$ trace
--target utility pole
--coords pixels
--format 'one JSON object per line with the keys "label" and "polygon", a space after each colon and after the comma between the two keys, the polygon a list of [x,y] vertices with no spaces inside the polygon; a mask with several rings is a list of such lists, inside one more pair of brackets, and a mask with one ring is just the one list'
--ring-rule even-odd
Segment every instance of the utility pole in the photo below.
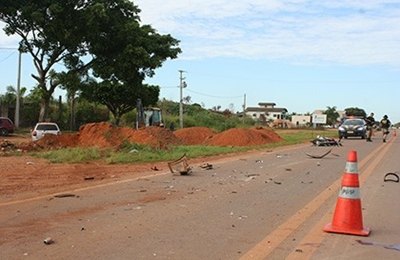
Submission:
{"label": "utility pole", "polygon": [[243,109],[243,113],[242,118],[244,124],[245,121],[245,116],[246,102],[246,94],[244,94],[244,98]]}
{"label": "utility pole", "polygon": [[16,99],[16,103],[15,114],[14,123],[16,128],[18,129],[19,128],[20,106],[20,90],[21,72],[21,60],[22,52],[19,48],[18,70],[17,80]]}
{"label": "utility pole", "polygon": [[184,81],[185,77],[183,77],[183,73],[187,71],[179,70],[180,76],[180,102],[179,111],[180,127],[182,130],[183,126],[183,88],[186,88],[187,86],[186,82]]}

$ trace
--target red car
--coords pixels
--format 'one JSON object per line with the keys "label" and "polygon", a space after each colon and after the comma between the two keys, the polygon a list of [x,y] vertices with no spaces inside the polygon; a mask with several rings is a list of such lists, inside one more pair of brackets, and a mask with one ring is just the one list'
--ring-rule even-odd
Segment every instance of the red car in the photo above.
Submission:
{"label": "red car", "polygon": [[8,134],[13,133],[15,128],[13,123],[9,118],[5,117],[0,117],[0,136],[7,136]]}

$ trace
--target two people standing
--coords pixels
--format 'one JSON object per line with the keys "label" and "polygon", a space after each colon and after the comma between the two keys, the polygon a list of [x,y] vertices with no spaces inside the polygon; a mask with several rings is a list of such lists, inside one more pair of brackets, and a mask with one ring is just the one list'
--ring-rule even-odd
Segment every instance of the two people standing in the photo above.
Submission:
{"label": "two people standing", "polygon": [[[372,113],[364,120],[366,121],[367,129],[367,137],[366,141],[368,142],[372,142],[372,139],[371,139],[373,131],[373,127],[375,124],[374,113]],[[387,135],[389,134],[389,129],[391,125],[391,123],[387,115],[384,115],[384,116],[380,122],[379,123],[380,127],[381,127],[383,135],[383,142],[386,142]]]}

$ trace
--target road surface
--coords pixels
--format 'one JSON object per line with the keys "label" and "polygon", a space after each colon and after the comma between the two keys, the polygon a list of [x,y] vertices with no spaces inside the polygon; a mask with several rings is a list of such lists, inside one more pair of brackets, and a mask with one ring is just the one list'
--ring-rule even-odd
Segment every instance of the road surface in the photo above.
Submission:
{"label": "road surface", "polygon": [[[387,172],[400,172],[400,141],[395,135],[385,144],[377,136],[371,144],[359,139],[344,139],[342,147],[333,147],[331,153],[320,159],[313,159],[305,154],[320,155],[332,148],[306,145],[273,150],[265,150],[205,163],[212,165],[209,169],[200,167],[205,164],[192,165],[193,169],[191,175],[185,176],[164,171],[150,172],[137,178],[125,179],[106,184],[20,200],[0,200],[0,259],[353,259],[400,259],[400,203],[400,183],[382,181]],[[367,237],[344,235],[322,232],[323,227],[332,221],[334,208],[337,201],[348,153],[351,149],[357,152],[364,227],[371,228],[371,234]]]}

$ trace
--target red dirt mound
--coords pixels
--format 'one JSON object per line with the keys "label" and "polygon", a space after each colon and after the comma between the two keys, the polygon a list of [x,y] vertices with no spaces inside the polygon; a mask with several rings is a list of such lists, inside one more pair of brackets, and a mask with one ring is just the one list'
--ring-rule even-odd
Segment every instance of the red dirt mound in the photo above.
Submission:
{"label": "red dirt mound", "polygon": [[172,145],[181,144],[180,140],[169,130],[161,127],[150,127],[137,130],[126,127],[116,127],[108,123],[95,123],[93,124],[87,124],[81,127],[79,134],[79,146],[116,147],[120,145],[125,141],[142,144],[150,145],[154,147],[164,148]]}
{"label": "red dirt mound", "polygon": [[188,127],[190,128],[185,128],[174,131],[174,135],[181,140],[184,144],[189,145],[197,145],[202,144],[208,139],[212,137],[215,133],[214,131],[209,128],[205,127]]}
{"label": "red dirt mound", "polygon": [[249,129],[237,128],[233,128],[220,133],[215,135],[206,141],[206,144],[216,146],[246,146],[261,145],[276,142],[282,141],[282,138],[273,131],[268,129],[263,128]]}
{"label": "red dirt mound", "polygon": [[125,141],[136,143],[149,145],[155,147],[162,148],[166,148],[171,145],[181,144],[181,141],[168,129],[157,127],[150,127],[138,130],[126,127],[117,127],[105,122],[99,123],[91,123],[82,126],[77,134],[63,134],[59,136],[51,135],[47,135],[43,138],[32,144],[31,150],[35,148],[45,148],[49,149],[53,148],[72,147],[78,146],[83,147],[95,146],[100,148],[113,147],[118,147]]}
{"label": "red dirt mound", "polygon": [[171,145],[175,145],[182,144],[181,140],[180,140],[174,135],[172,131],[161,127],[149,127],[137,130],[133,130],[127,127],[124,131],[129,131],[129,130],[133,131],[131,135],[127,136],[127,139],[131,142],[150,145],[154,147],[165,148]]}
{"label": "red dirt mound", "polygon": [[110,147],[119,148],[124,141],[135,143],[142,144],[164,149],[172,145],[186,144],[189,145],[203,144],[217,146],[246,146],[259,145],[281,141],[281,137],[271,130],[263,128],[247,129],[241,129],[235,128],[216,134],[210,129],[206,127],[194,127],[177,130],[174,133],[168,129],[157,127],[149,127],[137,130],[126,127],[117,127],[103,121],[102,123],[91,123],[82,126],[77,134],[63,134],[59,136],[52,135],[48,135],[36,142],[31,142],[18,147],[23,150],[50,149],[56,148],[75,147],[77,146],[82,147],[94,146],[102,148]]}

